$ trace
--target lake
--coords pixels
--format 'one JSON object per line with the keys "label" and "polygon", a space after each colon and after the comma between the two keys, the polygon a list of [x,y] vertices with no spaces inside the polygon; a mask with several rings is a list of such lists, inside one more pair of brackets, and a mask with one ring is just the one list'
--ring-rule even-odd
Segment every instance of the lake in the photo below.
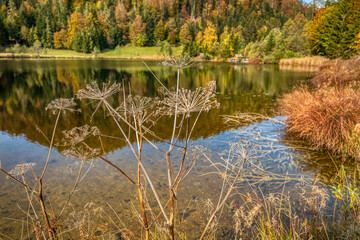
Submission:
{"label": "lake", "polygon": [[[245,194],[254,191],[265,195],[274,192],[289,192],[295,189],[301,181],[319,181],[324,184],[329,183],[335,170],[325,154],[309,149],[306,143],[300,142],[285,133],[285,126],[279,122],[286,120],[277,112],[277,99],[314,75],[314,69],[280,68],[276,65],[241,65],[237,64],[201,62],[182,70],[180,76],[180,87],[194,90],[199,87],[204,87],[211,81],[216,81],[216,98],[221,106],[201,114],[190,140],[189,157],[197,151],[206,152],[215,165],[224,166],[223,160],[229,152],[231,147],[244,147],[251,151],[247,165],[236,185],[236,192]],[[124,90],[109,100],[112,106],[118,106],[123,100],[123,93],[149,97],[159,97],[161,86],[147,67],[148,66],[168,89],[176,87],[176,69],[161,66],[159,62],[146,61],[147,66],[142,61],[128,60],[0,60],[0,157],[2,170],[11,171],[17,164],[36,163],[32,170],[23,176],[30,185],[35,183],[34,176],[40,174],[45,164],[49,146],[47,138],[51,137],[56,116],[44,108],[55,98],[73,98],[78,91],[94,81],[98,83],[111,82],[121,83]],[[140,237],[142,228],[138,220],[139,211],[137,190],[120,174],[102,160],[85,161],[81,180],[62,218],[63,231],[70,235],[77,231],[79,219],[93,237],[103,235],[120,238],[118,232],[125,228],[131,230],[136,237]],[[58,214],[65,203],[74,184],[80,165],[79,160],[67,158],[60,153],[65,147],[61,145],[62,131],[87,124],[98,127],[103,135],[103,153],[115,164],[136,179],[137,162],[105,108],[101,105],[92,118],[97,103],[76,100],[83,111],[79,113],[67,113],[61,116],[54,139],[55,145],[44,180],[46,202],[54,214]],[[179,231],[185,233],[190,239],[198,237],[205,225],[212,205],[218,201],[223,181],[212,164],[201,155],[179,187],[177,194],[177,222]],[[30,221],[26,214],[30,207],[24,188],[2,174],[0,178],[0,235],[16,238],[34,234],[27,228]],[[163,156],[149,144],[144,143],[142,159],[164,205],[168,189],[166,164]],[[148,139],[161,148],[167,148],[172,134],[172,117],[162,116],[152,129],[156,136],[149,135]],[[241,204],[241,198],[231,196],[219,228],[224,236],[232,231],[232,214],[237,205]],[[237,124],[225,123],[224,115],[233,115],[238,112],[258,113],[268,116],[266,120]],[[145,191],[151,213],[157,215],[158,209],[150,188],[145,184]],[[174,170],[179,168],[180,151],[173,151],[172,158]],[[179,135],[178,144],[183,144],[185,135],[183,131]],[[136,137],[133,133],[129,138],[136,147]],[[157,228],[162,228],[164,219],[160,218]]]}

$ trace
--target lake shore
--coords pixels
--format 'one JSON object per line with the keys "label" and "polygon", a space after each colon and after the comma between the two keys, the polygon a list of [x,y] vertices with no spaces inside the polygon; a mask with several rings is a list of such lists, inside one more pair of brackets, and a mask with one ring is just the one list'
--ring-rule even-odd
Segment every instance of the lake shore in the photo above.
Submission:
{"label": "lake shore", "polygon": [[[96,56],[92,53],[85,53],[77,52],[72,50],[56,49],[45,49],[42,53],[38,54],[34,53],[8,53],[4,51],[0,52],[0,59],[39,59],[37,58],[46,59],[112,59],[145,60],[162,61],[170,58],[159,53],[159,47],[145,47],[125,46],[121,48],[120,52],[117,52],[113,49],[105,49],[100,53]],[[330,59],[320,56],[310,56],[312,57],[293,58],[285,59],[281,59],[277,64],[283,67],[295,67],[319,67]],[[182,53],[182,46],[177,47],[172,47],[173,55],[178,55]],[[215,62],[226,62],[226,60],[216,58],[208,61]],[[200,59],[196,60],[205,61]]]}
{"label": "lake shore", "polygon": [[[44,50],[39,54],[31,52],[32,53],[14,53],[0,52],[0,58],[4,59],[5,58],[16,59],[20,58],[27,59],[46,58],[67,59],[132,59],[155,60],[164,60],[168,58],[167,56],[163,56],[159,51],[159,47],[142,47],[126,46],[121,48],[119,52],[117,52],[113,49],[105,49],[100,53],[96,56],[91,53],[85,53],[77,52],[72,50],[56,49],[48,49]],[[172,49],[174,55],[179,55],[182,51],[182,46],[178,47],[173,47]]]}

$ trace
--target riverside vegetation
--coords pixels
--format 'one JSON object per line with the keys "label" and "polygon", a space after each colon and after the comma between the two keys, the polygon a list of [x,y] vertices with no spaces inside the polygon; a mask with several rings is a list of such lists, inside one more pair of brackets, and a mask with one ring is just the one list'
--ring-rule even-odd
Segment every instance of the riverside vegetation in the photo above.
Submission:
{"label": "riverside vegetation", "polygon": [[319,71],[311,81],[310,86],[304,84],[296,89],[292,93],[285,95],[280,104],[284,115],[288,116],[287,123],[289,127],[288,131],[294,133],[310,142],[314,147],[324,147],[335,153],[353,156],[357,161],[359,158],[359,129],[360,111],[358,107],[360,103],[359,87],[360,73],[360,63],[358,59],[346,60],[333,60],[326,63],[321,66]]}
{"label": "riverside vegetation", "polygon": [[[195,63],[185,55],[172,58],[162,64],[177,69],[176,89],[167,89],[156,75],[152,75],[162,87],[157,98],[133,96],[124,83],[100,83],[94,82],[77,91],[76,97],[83,101],[89,99],[95,110],[87,114],[93,119],[102,109],[105,113],[105,121],[113,121],[122,137],[120,141],[126,143],[136,166],[134,173],[130,173],[115,164],[105,150],[107,137],[97,126],[84,125],[69,130],[61,129],[63,136],[60,142],[54,143],[54,136],[59,133],[61,119],[79,111],[76,99],[55,99],[46,107],[55,117],[51,137],[38,130],[49,143],[48,157],[40,173],[33,171],[34,164],[19,164],[12,171],[7,171],[0,166],[1,172],[23,187],[30,207],[23,211],[28,220],[22,234],[24,238],[34,237],[38,239],[63,239],[69,236],[76,239],[112,238],[117,237],[121,239],[184,239],[194,237],[198,239],[239,239],[244,238],[263,239],[355,239],[359,234],[359,191],[357,187],[359,176],[359,170],[356,166],[350,170],[345,166],[338,166],[338,171],[331,180],[330,188],[323,185],[322,181],[303,178],[295,174],[279,175],[271,171],[257,160],[261,157],[270,161],[292,158],[294,153],[285,153],[282,147],[265,137],[260,136],[266,133],[259,131],[259,137],[252,140],[244,139],[230,144],[228,151],[221,153],[221,162],[215,162],[205,147],[191,145],[190,137],[202,113],[218,106],[215,96],[215,83],[211,82],[205,87],[200,87],[193,91],[178,87],[181,81],[180,70],[191,66]],[[134,232],[122,223],[127,220],[117,215],[111,222],[117,221],[115,232],[101,232],[101,236],[90,227],[92,218],[100,217],[96,208],[92,210],[90,205],[85,206],[86,211],[72,214],[67,211],[81,181],[89,172],[83,169],[86,164],[93,164],[95,159],[103,162],[118,172],[138,196],[132,202],[134,209],[132,217],[138,219],[138,224],[142,229],[141,233]],[[187,229],[180,231],[184,213],[176,206],[181,199],[181,184],[199,160],[205,160],[222,180],[221,189],[217,202],[208,201],[195,209],[207,218],[196,236],[187,235]],[[79,160],[79,168],[72,188],[64,205],[54,207],[44,190],[43,179],[47,177],[49,159],[55,145],[62,150],[63,155]],[[165,174],[166,191],[160,190],[154,183],[155,176],[150,175],[142,160],[146,150],[144,142],[159,153]],[[265,118],[263,114],[243,114],[224,116],[228,124],[254,123]],[[172,118],[170,135],[165,138],[152,130],[160,118]],[[229,215],[234,224],[229,231],[224,232],[219,221]],[[278,126],[290,124],[268,116],[267,120]],[[345,65],[330,65],[326,67],[334,70],[331,74],[336,74]],[[340,85],[335,77],[334,82],[327,85],[337,88],[347,84],[347,78]],[[265,182],[273,182],[274,189],[268,189],[261,186]],[[313,82],[323,82],[327,77],[314,77]],[[65,219],[67,213],[73,220],[69,223]],[[292,191],[285,190],[287,185],[292,186]],[[158,141],[149,141],[150,137]],[[349,68],[349,76],[353,75]],[[109,206],[112,210],[117,206]]]}

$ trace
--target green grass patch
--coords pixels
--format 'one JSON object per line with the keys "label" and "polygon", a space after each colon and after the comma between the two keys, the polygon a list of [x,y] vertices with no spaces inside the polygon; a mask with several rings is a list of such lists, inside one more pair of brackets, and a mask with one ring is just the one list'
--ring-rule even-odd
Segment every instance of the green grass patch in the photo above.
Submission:
{"label": "green grass patch", "polygon": [[[120,47],[120,51],[116,51],[115,49],[105,49],[98,54],[97,58],[119,58],[134,59],[138,58],[147,59],[163,59],[168,57],[161,55],[159,47],[146,47],[126,46]],[[92,58],[94,57],[92,53],[85,53],[77,52],[72,50],[58,49],[47,49],[40,54],[40,58]],[[38,54],[34,53],[22,53],[14,54],[2,52],[0,53],[0,57],[11,57],[22,58],[20,57],[29,58],[36,58]],[[177,55],[182,53],[182,46],[172,47],[173,55]]]}

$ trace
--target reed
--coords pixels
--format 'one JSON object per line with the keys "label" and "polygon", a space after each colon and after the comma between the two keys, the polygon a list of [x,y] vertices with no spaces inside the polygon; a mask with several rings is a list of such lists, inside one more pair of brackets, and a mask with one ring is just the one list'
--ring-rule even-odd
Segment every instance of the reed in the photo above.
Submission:
{"label": "reed", "polygon": [[312,56],[310,57],[296,58],[282,59],[280,60],[279,65],[283,65],[300,66],[315,67],[319,67],[321,66],[328,61],[330,60],[326,58],[319,56]]}

